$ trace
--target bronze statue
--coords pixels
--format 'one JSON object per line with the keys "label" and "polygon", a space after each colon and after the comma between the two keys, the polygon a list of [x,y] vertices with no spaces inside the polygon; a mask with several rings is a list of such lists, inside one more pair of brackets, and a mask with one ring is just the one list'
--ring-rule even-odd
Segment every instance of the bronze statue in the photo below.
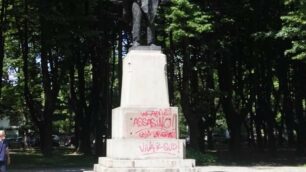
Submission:
{"label": "bronze statue", "polygon": [[[154,21],[157,11],[159,3],[165,3],[169,1],[170,0],[134,0],[129,2],[129,0],[110,0],[113,2],[119,4],[124,4],[124,3],[129,6],[131,5],[133,21],[132,19],[132,32],[133,42],[132,49],[137,47],[140,46],[141,30],[141,25],[142,19],[145,19],[146,23],[147,31],[147,45],[154,46],[152,47],[156,46],[155,43],[155,32]],[[127,11],[129,10],[124,10]]]}

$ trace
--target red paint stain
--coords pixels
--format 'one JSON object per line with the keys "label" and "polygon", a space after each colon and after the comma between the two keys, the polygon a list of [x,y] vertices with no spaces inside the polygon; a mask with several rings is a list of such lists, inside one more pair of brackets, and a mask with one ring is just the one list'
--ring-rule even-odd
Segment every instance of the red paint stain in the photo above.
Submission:
{"label": "red paint stain", "polygon": [[171,108],[163,108],[165,109],[160,108],[162,109],[150,110],[149,110],[141,112],[132,119],[132,127],[133,133],[137,134],[136,136],[140,138],[176,138],[177,134],[176,132],[177,130],[176,126],[177,126],[176,113],[172,113]]}
{"label": "red paint stain", "polygon": [[155,154],[162,153],[175,155],[175,154],[179,153],[179,146],[178,142],[169,142],[171,143],[166,142],[152,141],[148,141],[143,143],[139,146],[139,148],[140,152],[146,155],[151,154]]}

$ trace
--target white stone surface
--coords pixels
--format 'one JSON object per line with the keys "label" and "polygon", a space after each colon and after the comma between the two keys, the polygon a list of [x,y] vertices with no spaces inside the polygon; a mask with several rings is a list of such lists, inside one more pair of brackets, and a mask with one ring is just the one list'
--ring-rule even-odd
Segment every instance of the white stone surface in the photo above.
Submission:
{"label": "white stone surface", "polygon": [[106,157],[100,157],[99,160],[98,164],[109,168],[144,168],[148,167],[153,168],[188,168],[195,167],[195,160],[191,159],[152,159],[132,160],[126,160],[114,159]]}
{"label": "white stone surface", "polygon": [[[113,170],[109,170],[112,172],[162,172],[212,172],[306,172],[306,168],[304,167],[286,167],[266,166],[249,166],[245,167],[233,166],[204,166],[206,167],[186,168],[177,168],[179,169],[164,168],[164,171],[162,171],[162,168],[156,169],[156,171],[155,170],[151,168],[147,169],[137,168],[124,168],[120,169],[116,168]],[[101,171],[94,171],[97,172],[105,172],[106,168],[100,168],[96,168],[100,170]]]}
{"label": "white stone surface", "polygon": [[157,159],[153,160],[136,160],[135,163],[135,167],[138,168],[144,168],[148,167],[155,168],[190,168],[195,167],[195,160],[191,159]]}
{"label": "white stone surface", "polygon": [[196,172],[196,168],[163,168],[149,168],[151,167],[143,168],[109,168],[99,165],[95,165],[95,169],[94,172]]}
{"label": "white stone surface", "polygon": [[[306,172],[306,168],[301,166],[297,167],[291,166],[252,166],[241,167],[237,166],[206,166],[204,167],[196,167],[196,172]],[[90,171],[88,170],[84,171],[84,168],[67,168],[53,167],[55,168],[51,168],[43,169],[45,168],[33,169],[10,169],[9,172],[82,172],[80,171],[87,172],[93,172],[95,171]],[[141,171],[144,172],[146,171]]]}
{"label": "white stone surface", "polygon": [[189,159],[185,159],[185,140],[178,139],[179,134],[178,119],[178,107],[170,107],[168,90],[166,64],[166,56],[159,50],[131,50],[123,60],[123,77],[121,95],[121,106],[112,110],[112,139],[107,139],[107,157],[100,157],[98,164],[94,164],[94,172],[196,172],[195,164],[195,160]]}
{"label": "white stone surface", "polygon": [[181,159],[185,157],[185,140],[179,139],[107,139],[107,157],[117,159],[156,159],[160,158],[161,159],[166,159],[170,158],[175,159]]}
{"label": "white stone surface", "polygon": [[121,107],[113,109],[112,114],[112,138],[139,138],[146,139],[151,138],[149,139],[155,138],[159,139],[160,138],[170,138],[177,139],[179,135],[178,126],[178,107],[170,107],[166,108],[158,107],[153,108],[141,107]]}
{"label": "white stone surface", "polygon": [[166,68],[166,56],[159,51],[157,51],[131,50],[123,60],[123,75],[122,82],[121,103],[121,107],[169,107],[169,99],[167,79]]}

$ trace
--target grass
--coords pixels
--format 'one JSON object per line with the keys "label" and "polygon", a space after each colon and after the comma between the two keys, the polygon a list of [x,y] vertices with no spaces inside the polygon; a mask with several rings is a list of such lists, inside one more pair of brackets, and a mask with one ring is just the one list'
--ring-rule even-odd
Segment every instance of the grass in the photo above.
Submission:
{"label": "grass", "polygon": [[[213,165],[232,166],[297,166],[306,167],[306,157],[297,155],[294,149],[281,149],[272,155],[269,151],[261,152],[257,150],[243,148],[240,153],[235,155],[231,154],[228,150],[219,148],[218,151],[214,150],[208,150],[205,154],[195,151],[191,149],[187,149],[187,158],[196,159],[196,164],[199,166]],[[51,157],[45,157],[37,150],[12,150],[11,153],[12,165],[8,168],[13,169],[33,169],[76,168],[93,168],[93,164],[97,163],[97,158],[93,156],[87,156],[80,154],[75,154],[73,149],[59,148],[61,149],[56,149]]]}
{"label": "grass", "polygon": [[49,157],[45,157],[37,150],[29,150],[25,151],[17,150],[12,150],[11,153],[11,164],[9,168],[12,169],[27,169],[42,168],[46,169],[51,168],[68,168],[89,167],[93,167],[93,164],[96,163],[96,158],[93,156],[86,156],[81,154],[77,154],[72,151],[74,150],[68,149],[58,149],[54,151],[53,155]]}
{"label": "grass", "polygon": [[199,165],[203,166],[206,165],[215,165],[217,162],[217,157],[214,153],[210,153],[208,152],[204,154],[198,151],[196,151],[192,149],[188,149],[187,152],[186,157],[189,159],[196,159],[196,164]]}
{"label": "grass", "polygon": [[290,148],[280,149],[276,152],[272,154],[272,153],[266,150],[264,151],[259,151],[255,149],[250,149],[245,148],[241,149],[239,154],[233,154],[226,149],[218,149],[218,151],[214,150],[208,150],[205,154],[189,149],[187,151],[187,158],[191,158],[196,159],[196,164],[199,166],[211,165],[234,166],[297,166],[306,167],[306,155],[302,156],[297,154],[295,150]]}

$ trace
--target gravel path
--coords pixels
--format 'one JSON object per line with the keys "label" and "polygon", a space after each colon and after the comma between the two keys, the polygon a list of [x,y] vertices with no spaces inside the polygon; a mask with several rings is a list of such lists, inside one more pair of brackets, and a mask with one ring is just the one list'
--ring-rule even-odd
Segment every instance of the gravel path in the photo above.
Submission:
{"label": "gravel path", "polygon": [[[306,167],[285,167],[265,166],[253,166],[247,167],[221,166],[207,166],[203,167],[197,167],[198,170],[196,171],[201,172],[306,172]],[[90,170],[88,169],[84,169],[81,168],[77,169],[47,169],[49,170],[43,169],[39,169],[33,170],[35,169],[29,170],[21,170],[23,169],[17,170],[18,169],[13,170],[9,170],[9,172],[82,172],[85,170]]]}

